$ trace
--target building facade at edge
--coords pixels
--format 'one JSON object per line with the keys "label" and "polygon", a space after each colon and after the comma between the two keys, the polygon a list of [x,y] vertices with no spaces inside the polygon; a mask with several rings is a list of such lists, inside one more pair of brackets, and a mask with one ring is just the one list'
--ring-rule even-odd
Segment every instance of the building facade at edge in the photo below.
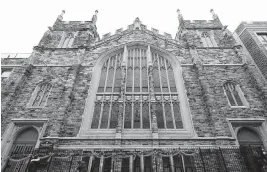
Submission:
{"label": "building facade at edge", "polygon": [[260,70],[265,79],[267,79],[267,21],[254,21],[252,22],[242,22],[235,31],[234,33],[234,37],[242,44],[245,49],[246,54],[247,53],[248,57],[252,59],[257,66],[259,70]]}
{"label": "building facade at edge", "polygon": [[219,171],[262,172],[267,170],[266,152],[267,148],[267,96],[266,81],[260,73],[261,68],[254,65],[254,61],[247,56],[242,46],[238,44],[230,31],[221,22],[218,16],[211,10],[212,20],[185,20],[178,9],[179,28],[174,39],[169,33],[160,34],[156,28],[148,29],[138,17],[124,30],[119,28],[114,34],[108,33],[100,39],[97,29],[97,10],[90,21],[63,21],[64,10],[59,16],[54,24],[43,36],[28,58],[22,58],[10,56],[1,59],[2,65],[1,118],[2,150],[2,171],[41,171],[104,172],[108,171],[117,172],[182,172]]}

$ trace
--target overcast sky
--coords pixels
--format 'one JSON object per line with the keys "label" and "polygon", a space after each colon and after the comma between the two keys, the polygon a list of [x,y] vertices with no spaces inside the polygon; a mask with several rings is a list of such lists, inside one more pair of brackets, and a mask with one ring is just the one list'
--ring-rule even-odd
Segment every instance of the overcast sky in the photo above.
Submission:
{"label": "overcast sky", "polygon": [[139,17],[142,23],[148,26],[148,30],[152,27],[158,29],[160,33],[166,32],[171,34],[174,38],[178,28],[177,9],[181,11],[185,20],[211,20],[210,8],[213,8],[215,12],[220,18],[223,25],[228,25],[229,30],[233,32],[241,21],[267,21],[267,0],[255,0],[251,1],[239,0],[225,0],[221,1],[209,0],[166,0],[162,1],[150,0],[133,0],[129,1],[123,0],[77,0],[73,1],[61,0],[2,0],[0,5],[1,25],[1,40],[0,53],[28,53],[32,52],[32,48],[38,44],[48,26],[52,26],[63,8],[66,10],[63,20],[70,21],[90,21],[95,10],[99,9],[97,27],[101,38],[103,34],[110,32],[114,33],[116,29],[122,28],[126,29],[129,24],[132,24],[135,18]]}

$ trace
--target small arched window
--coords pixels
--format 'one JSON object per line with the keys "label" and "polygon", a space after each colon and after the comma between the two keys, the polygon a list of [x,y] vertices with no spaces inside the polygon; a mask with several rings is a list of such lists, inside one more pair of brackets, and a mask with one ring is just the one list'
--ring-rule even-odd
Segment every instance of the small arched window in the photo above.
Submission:
{"label": "small arched window", "polygon": [[238,131],[237,136],[238,141],[241,146],[249,146],[247,145],[258,146],[263,147],[263,143],[261,139],[258,135],[257,133],[256,133],[252,130],[248,128],[244,127],[245,128],[242,128]]}
{"label": "small arched window", "polygon": [[36,129],[32,128],[27,128],[29,129],[26,129],[18,135],[13,144],[11,151],[11,157],[13,157],[25,155],[29,154],[33,151],[37,141],[38,137],[38,133]]}
{"label": "small arched window", "polygon": [[44,82],[46,83],[42,83],[37,86],[31,98],[30,103],[30,107],[44,107],[48,98],[49,94],[51,90],[52,86],[50,83]]}
{"label": "small arched window", "polygon": [[78,32],[74,32],[76,33],[64,33],[60,42],[58,46],[58,48],[71,48],[75,38],[78,34]]}
{"label": "small arched window", "polygon": [[240,106],[247,106],[248,104],[245,99],[243,93],[240,88],[239,85],[236,84],[232,82],[226,82],[223,86],[225,93],[228,99],[229,104],[233,107]]}
{"label": "small arched window", "polygon": [[217,47],[217,44],[213,36],[214,35],[212,35],[208,32],[202,32],[201,39],[201,40],[203,43],[204,47]]}

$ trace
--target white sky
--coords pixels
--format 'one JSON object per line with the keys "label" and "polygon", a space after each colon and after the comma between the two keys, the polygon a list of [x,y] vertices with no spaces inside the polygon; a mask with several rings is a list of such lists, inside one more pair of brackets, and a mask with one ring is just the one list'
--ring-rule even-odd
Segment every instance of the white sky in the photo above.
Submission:
{"label": "white sky", "polygon": [[139,17],[143,24],[147,25],[148,29],[152,27],[158,29],[160,33],[166,32],[171,34],[174,37],[178,27],[177,10],[179,8],[185,20],[211,20],[212,17],[209,11],[212,7],[224,25],[228,25],[229,30],[233,32],[241,21],[267,21],[267,0],[255,0],[251,1],[239,0],[225,0],[221,1],[209,0],[166,0],[162,1],[150,0],[133,0],[129,1],[123,0],[76,0],[74,1],[60,0],[2,0],[0,6],[1,24],[0,53],[30,53],[33,47],[37,45],[42,37],[48,26],[52,26],[63,8],[66,10],[63,20],[70,21],[90,21],[95,10],[99,9],[97,25],[100,38],[104,34],[109,32],[114,33],[116,29],[122,28],[126,29],[128,25],[132,23],[135,18]]}

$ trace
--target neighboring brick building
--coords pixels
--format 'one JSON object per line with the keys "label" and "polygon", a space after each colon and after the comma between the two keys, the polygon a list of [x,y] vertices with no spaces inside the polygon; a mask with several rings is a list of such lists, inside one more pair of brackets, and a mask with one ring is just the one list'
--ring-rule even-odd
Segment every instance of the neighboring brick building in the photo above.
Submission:
{"label": "neighboring brick building", "polygon": [[138,172],[187,171],[264,171],[267,167],[264,151],[267,147],[267,86],[257,69],[242,52],[242,46],[238,45],[230,32],[221,23],[217,15],[211,10],[213,20],[185,20],[178,10],[179,26],[175,39],[165,32],[163,36],[155,29],[148,30],[138,17],[126,30],[118,29],[115,34],[106,34],[100,39],[96,28],[97,10],[91,21],[63,21],[63,12],[45,34],[28,58],[2,58],[2,129],[2,167],[3,171],[36,171],[63,171],[122,171]]}
{"label": "neighboring brick building", "polygon": [[251,22],[242,22],[235,31],[234,34],[235,38],[244,46],[247,53],[250,58],[254,61],[258,68],[261,72],[263,76],[267,79],[267,21],[255,21]]}

